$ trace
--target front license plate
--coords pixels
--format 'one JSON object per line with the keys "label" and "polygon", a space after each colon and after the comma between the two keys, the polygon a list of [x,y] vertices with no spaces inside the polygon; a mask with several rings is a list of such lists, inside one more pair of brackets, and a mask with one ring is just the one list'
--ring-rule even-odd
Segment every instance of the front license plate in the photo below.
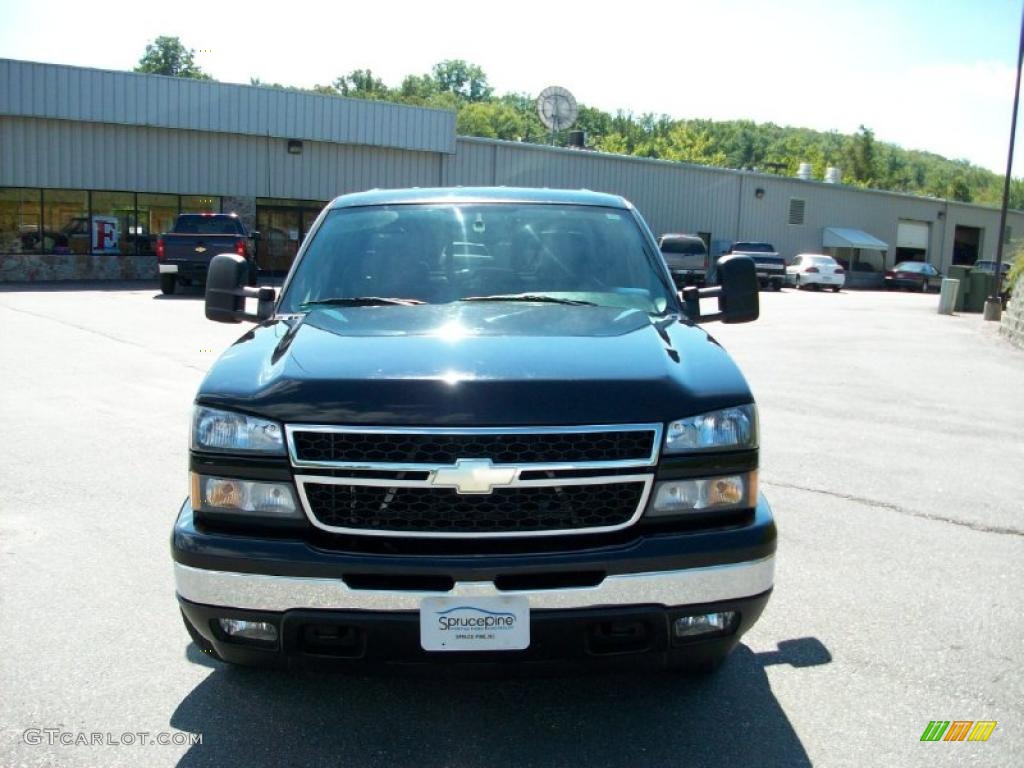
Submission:
{"label": "front license plate", "polygon": [[438,597],[424,598],[420,605],[420,629],[421,647],[428,651],[488,651],[521,650],[527,648],[530,642],[530,613],[528,597]]}

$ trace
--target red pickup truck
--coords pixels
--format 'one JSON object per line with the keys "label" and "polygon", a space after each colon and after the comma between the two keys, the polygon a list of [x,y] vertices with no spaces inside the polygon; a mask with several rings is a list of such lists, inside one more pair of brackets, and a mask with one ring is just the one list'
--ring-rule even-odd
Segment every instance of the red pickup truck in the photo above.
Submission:
{"label": "red pickup truck", "polygon": [[156,248],[161,290],[165,295],[174,293],[178,284],[205,284],[207,271],[212,258],[221,253],[234,253],[246,259],[249,264],[249,285],[256,285],[255,243],[258,233],[249,233],[236,214],[208,213],[179,214],[171,231],[161,235],[157,241]]}

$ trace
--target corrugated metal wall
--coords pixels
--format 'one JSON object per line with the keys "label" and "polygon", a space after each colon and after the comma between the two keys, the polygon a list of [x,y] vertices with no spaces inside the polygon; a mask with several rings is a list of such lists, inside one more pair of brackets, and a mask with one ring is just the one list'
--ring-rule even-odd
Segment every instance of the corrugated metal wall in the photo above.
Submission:
{"label": "corrugated metal wall", "polygon": [[0,59],[0,115],[186,129],[199,131],[303,139],[448,153],[455,150],[455,116],[453,112],[362,100],[315,95],[277,89]]}
{"label": "corrugated metal wall", "polygon": [[452,185],[476,185],[535,186],[557,188],[583,188],[622,195],[635,204],[655,231],[696,231],[731,232],[735,229],[737,213],[739,174],[657,161],[642,161],[632,158],[506,142],[459,138],[455,155],[445,159],[444,183]]}
{"label": "corrugated metal wall", "polygon": [[[64,120],[0,116],[0,186],[14,186],[208,194],[324,200],[342,193],[380,187],[464,185],[544,186],[558,188],[583,188],[619,194],[634,202],[655,232],[709,232],[715,241],[754,239],[772,241],[784,256],[821,249],[823,227],[849,227],[866,231],[890,244],[889,264],[894,256],[897,224],[901,218],[930,223],[930,260],[944,270],[950,263],[956,224],[983,228],[981,258],[993,259],[997,242],[998,211],[982,207],[769,176],[586,152],[469,138],[458,139],[455,155],[306,140],[301,155],[288,154],[284,138]],[[803,225],[788,224],[790,198],[805,200]],[[1024,214],[1011,211],[1009,223],[1017,237],[1024,236]]]}
{"label": "corrugated metal wall", "polygon": [[[984,228],[981,258],[994,259],[999,214],[998,210],[938,200],[779,177],[594,153],[480,139],[459,138],[455,155],[444,158],[443,183],[453,185],[497,185],[583,188],[622,195],[635,204],[656,234],[670,231],[709,232],[714,240],[769,240],[787,259],[800,252],[820,252],[825,227],[845,227],[863,230],[888,243],[890,264],[895,251],[897,223],[902,218],[930,224],[929,259],[944,268],[950,264],[956,223]],[[789,224],[790,199],[805,200],[803,224]],[[1017,236],[1024,236],[1024,214],[1011,211],[1008,222]]]}
{"label": "corrugated metal wall", "polygon": [[87,124],[56,120],[0,118],[0,186],[46,187],[252,196],[326,200],[343,193],[378,187],[431,186],[438,184],[440,169],[439,154],[306,141],[301,155],[288,154],[285,139],[103,124]]}

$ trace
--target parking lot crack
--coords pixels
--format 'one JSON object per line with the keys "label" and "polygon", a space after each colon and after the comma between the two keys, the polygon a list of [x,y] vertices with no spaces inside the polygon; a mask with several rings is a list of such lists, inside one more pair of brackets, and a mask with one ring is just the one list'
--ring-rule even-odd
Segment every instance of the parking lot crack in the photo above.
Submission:
{"label": "parking lot crack", "polygon": [[1024,530],[1017,528],[990,525],[931,514],[917,510],[911,509],[889,502],[823,489],[775,481],[764,481],[763,485],[790,489],[823,495],[901,514],[937,522],[941,522],[971,529],[979,532],[1005,535],[1024,536]]}
{"label": "parking lot crack", "polygon": [[[4,309],[22,314],[47,320],[60,325],[91,334],[143,350],[162,359],[173,359],[157,353],[145,345],[92,328],[63,320],[44,314],[10,306],[6,304],[0,304]],[[178,360],[173,360],[183,366],[206,373],[206,368]]]}

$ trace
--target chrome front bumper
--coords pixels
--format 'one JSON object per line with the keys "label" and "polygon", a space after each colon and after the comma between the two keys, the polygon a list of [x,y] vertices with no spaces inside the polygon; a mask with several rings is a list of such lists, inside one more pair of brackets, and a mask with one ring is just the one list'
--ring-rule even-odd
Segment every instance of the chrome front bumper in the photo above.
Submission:
{"label": "chrome front bumper", "polygon": [[351,589],[341,579],[283,576],[207,570],[174,563],[177,594],[185,600],[198,604],[274,612],[302,609],[398,611],[418,609],[423,597],[466,597],[527,595],[532,609],[559,609],[633,605],[683,606],[732,600],[761,594],[772,588],[774,579],[774,555],[758,560],[683,570],[609,575],[597,586],[535,590],[499,591],[492,582],[459,582],[448,592]]}

